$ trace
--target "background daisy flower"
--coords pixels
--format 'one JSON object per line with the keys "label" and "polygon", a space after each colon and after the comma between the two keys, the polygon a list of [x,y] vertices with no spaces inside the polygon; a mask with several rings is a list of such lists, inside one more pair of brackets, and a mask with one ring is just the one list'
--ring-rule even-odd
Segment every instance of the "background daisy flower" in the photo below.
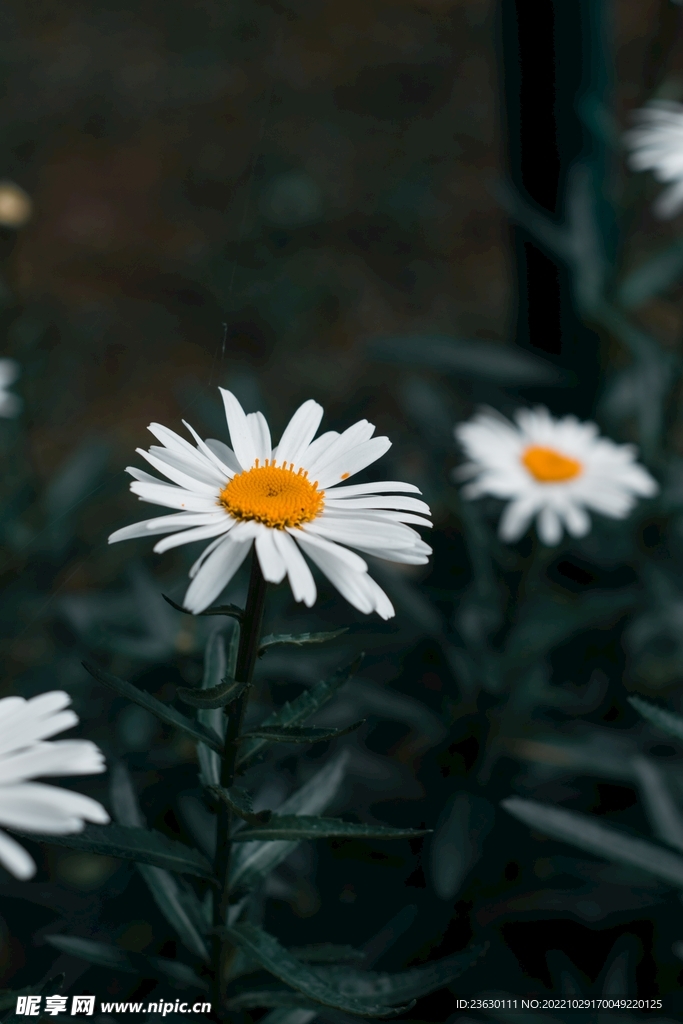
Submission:
{"label": "background daisy flower", "polygon": [[[46,742],[48,738],[77,724],[78,718],[74,711],[68,708],[71,698],[64,691],[51,691],[27,700],[16,695],[0,699],[0,824],[20,831],[59,835],[83,831],[85,821],[107,824],[110,817],[98,801],[79,793],[32,781],[39,777],[96,774],[106,770],[103,754],[95,744],[86,740],[65,740]],[[32,858],[18,842],[0,830],[0,863],[17,878],[28,879],[35,873],[36,867]]]}
{"label": "background daisy flower", "polygon": [[658,181],[673,183],[660,194],[653,207],[655,214],[662,218],[674,217],[683,207],[683,105],[671,101],[657,100],[636,111],[634,115],[638,122],[637,126],[625,133],[624,142],[631,151],[627,161],[633,170],[651,170]]}
{"label": "background daisy flower", "polygon": [[395,562],[425,564],[431,549],[408,523],[431,527],[428,505],[406,493],[420,493],[413,484],[390,481],[347,486],[345,481],[381,457],[391,445],[387,437],[373,437],[375,426],[362,419],[340,434],[331,430],[314,439],[324,411],[313,399],[305,402],[292,417],[276,447],[272,446],[269,426],[260,411],[246,415],[234,394],[220,388],[233,449],[217,439],[202,440],[186,422],[197,446],[157,423],[148,427],[161,444],[138,452],[172,484],[130,466],[126,471],[135,478],[130,489],[145,501],[181,511],[134,524],[112,533],[110,542],[162,533],[167,535],[154,546],[156,553],[198,540],[211,540],[190,570],[191,581],[183,605],[195,614],[205,609],[223,590],[243,562],[254,543],[264,579],[277,584],[287,576],[295,599],[310,607],[316,600],[316,586],[304,554],[321,570],[348,602],[364,613],[375,611],[385,620],[395,614],[390,600],[368,573],[367,562],[350,548]]}
{"label": "background daisy flower", "polygon": [[0,358],[0,416],[7,418],[12,418],[18,415],[21,410],[22,404],[21,398],[9,390],[10,385],[16,381],[20,373],[19,364],[12,358]]}
{"label": "background daisy flower", "polygon": [[631,445],[620,445],[599,436],[597,424],[579,422],[573,415],[556,420],[543,406],[533,410],[521,409],[515,413],[514,424],[493,410],[486,410],[455,428],[455,435],[470,460],[456,471],[457,478],[471,480],[463,489],[464,497],[475,498],[488,494],[509,501],[500,520],[499,533],[503,541],[514,542],[522,536],[534,517],[540,539],[547,545],[558,544],[565,528],[570,535],[580,537],[590,532],[590,520],[587,509],[618,519],[626,517],[639,497],[651,496],[657,492],[657,484],[645,468],[636,463],[636,451]]}

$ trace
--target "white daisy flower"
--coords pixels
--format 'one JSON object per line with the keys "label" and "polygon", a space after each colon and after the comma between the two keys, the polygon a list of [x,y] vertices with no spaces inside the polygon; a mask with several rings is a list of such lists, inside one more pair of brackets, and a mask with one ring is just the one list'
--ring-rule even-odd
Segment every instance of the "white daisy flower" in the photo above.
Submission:
{"label": "white daisy flower", "polygon": [[676,102],[657,100],[636,111],[634,115],[639,124],[624,134],[624,142],[631,151],[627,161],[633,170],[651,170],[658,181],[672,183],[658,198],[653,208],[658,217],[667,218],[675,216],[683,207],[683,106]]}
{"label": "white daisy flower", "polygon": [[153,547],[157,553],[190,542],[213,538],[189,571],[192,581],[184,598],[184,608],[199,614],[221,593],[254,545],[264,579],[277,584],[287,576],[295,599],[311,607],[316,600],[316,586],[304,553],[354,607],[367,614],[376,611],[384,620],[395,614],[390,600],[368,573],[367,562],[350,548],[398,563],[425,564],[432,550],[408,523],[431,527],[428,504],[404,494],[421,492],[412,484],[392,481],[344,486],[345,481],[380,458],[391,447],[387,437],[373,437],[375,427],[363,419],[340,434],[331,430],[314,439],[324,411],[313,399],[305,402],[292,417],[275,449],[267,422],[261,412],[246,414],[232,392],[221,389],[233,449],[218,439],[202,440],[188,423],[184,423],[196,442],[196,447],[166,427],[152,422],[149,429],[162,445],[136,451],[173,484],[131,467],[126,470],[134,479],[130,489],[145,501],[181,511],[121,528],[110,536],[109,543],[161,533],[168,534]]}
{"label": "white daisy flower", "polygon": [[9,390],[9,386],[16,381],[20,373],[19,364],[14,360],[10,358],[0,358],[0,416],[7,418],[12,418],[18,415],[22,406],[22,402],[19,397]]}
{"label": "white daisy flower", "polygon": [[531,521],[535,518],[540,539],[549,547],[561,541],[564,527],[573,537],[581,537],[590,531],[589,509],[615,519],[626,518],[638,498],[657,493],[658,486],[646,469],[636,463],[636,450],[630,445],[619,445],[598,435],[597,424],[579,422],[573,415],[555,420],[544,407],[517,410],[514,424],[493,410],[486,410],[455,428],[455,435],[470,460],[455,472],[460,479],[471,479],[463,490],[465,498],[475,498],[488,494],[509,501],[500,520],[499,533],[503,541],[514,542],[523,535]]}
{"label": "white daisy flower", "polygon": [[[74,711],[67,708],[71,698],[64,691],[51,691],[27,700],[16,695],[0,699],[0,825],[20,831],[59,835],[81,832],[86,821],[105,824],[110,821],[106,811],[96,800],[76,792],[31,781],[38,777],[95,774],[106,770],[103,754],[94,743],[86,740],[65,740],[46,742],[48,738],[77,724],[78,718]],[[25,849],[5,832],[0,831],[0,863],[18,879],[28,879],[36,872],[35,864]]]}

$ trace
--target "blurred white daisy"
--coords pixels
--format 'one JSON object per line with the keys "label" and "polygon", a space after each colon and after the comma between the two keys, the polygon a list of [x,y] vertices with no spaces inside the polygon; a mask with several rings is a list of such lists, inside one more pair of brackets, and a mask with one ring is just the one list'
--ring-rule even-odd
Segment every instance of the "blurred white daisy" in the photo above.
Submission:
{"label": "blurred white daisy", "polygon": [[19,364],[14,360],[9,358],[0,358],[0,416],[7,418],[12,418],[18,415],[21,409],[22,403],[20,398],[9,390],[9,386],[16,381],[19,376],[20,372]]}
{"label": "blurred white daisy", "polygon": [[599,436],[596,424],[579,422],[573,415],[555,420],[545,408],[517,410],[514,424],[493,410],[486,410],[455,428],[455,435],[470,461],[456,470],[456,477],[470,481],[463,490],[465,498],[475,498],[488,494],[509,501],[500,520],[499,533],[503,540],[513,542],[520,538],[535,517],[540,540],[549,547],[560,542],[564,527],[571,536],[580,537],[590,532],[590,522],[587,509],[618,519],[626,517],[639,497],[651,496],[658,490],[657,485],[646,469],[637,463],[635,449]]}
{"label": "blurred white daisy", "polygon": [[683,207],[683,105],[670,101],[656,100],[633,113],[639,124],[624,134],[624,141],[630,152],[628,162],[631,168],[638,171],[651,170],[658,181],[673,183],[662,192],[652,207],[656,215],[662,218],[674,217]]}
{"label": "blurred white daisy", "polygon": [[[95,744],[86,740],[65,740],[46,742],[48,738],[77,724],[78,718],[74,711],[67,708],[71,698],[64,691],[51,691],[27,700],[16,695],[0,699],[0,825],[23,832],[60,835],[83,831],[85,821],[107,824],[110,819],[106,811],[96,800],[76,792],[32,781],[38,777],[95,774],[106,770],[103,754]],[[29,854],[15,839],[0,830],[0,863],[17,878],[28,879],[35,873],[35,865]]]}
{"label": "blurred white daisy", "polygon": [[218,439],[203,441],[186,422],[196,447],[166,427],[152,422],[149,429],[162,445],[136,451],[173,483],[169,484],[135,468],[126,469],[134,479],[130,489],[144,501],[182,510],[120,529],[109,537],[110,542],[162,533],[169,534],[153,547],[157,553],[190,542],[213,538],[190,570],[191,581],[183,605],[195,614],[203,610],[222,592],[254,544],[264,579],[277,584],[287,576],[295,599],[311,607],[316,599],[316,585],[302,551],[354,607],[367,614],[376,611],[385,620],[395,614],[390,600],[368,573],[367,563],[349,547],[396,563],[424,564],[432,550],[408,523],[429,527],[429,507],[418,499],[391,492],[420,492],[413,484],[389,481],[340,487],[346,480],[379,459],[391,447],[387,437],[373,437],[375,427],[363,419],[340,434],[331,430],[314,439],[324,411],[313,399],[305,402],[291,418],[276,448],[272,446],[268,424],[260,411],[246,415],[232,392],[221,389],[233,449]]}

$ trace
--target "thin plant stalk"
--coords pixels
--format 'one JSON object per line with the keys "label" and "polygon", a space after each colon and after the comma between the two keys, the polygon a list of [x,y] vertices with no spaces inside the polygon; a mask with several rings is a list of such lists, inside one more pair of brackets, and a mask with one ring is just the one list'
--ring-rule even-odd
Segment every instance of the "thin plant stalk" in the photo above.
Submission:
{"label": "thin plant stalk", "polygon": [[[242,694],[231,708],[228,717],[221,768],[221,786],[228,790],[234,783],[239,736],[248,696],[248,686],[252,679],[259,647],[267,584],[263,577],[255,550],[252,555],[251,573],[245,609],[242,620],[235,674],[236,681],[248,684]],[[230,808],[220,800],[217,818],[217,840],[215,862],[215,874],[221,884],[220,895],[214,900],[214,928],[225,925],[229,902],[229,881],[231,850],[230,836],[233,824],[233,816]],[[222,980],[225,974],[225,968],[232,952],[232,946],[217,936],[214,945],[216,1006],[219,1011],[224,996]]]}

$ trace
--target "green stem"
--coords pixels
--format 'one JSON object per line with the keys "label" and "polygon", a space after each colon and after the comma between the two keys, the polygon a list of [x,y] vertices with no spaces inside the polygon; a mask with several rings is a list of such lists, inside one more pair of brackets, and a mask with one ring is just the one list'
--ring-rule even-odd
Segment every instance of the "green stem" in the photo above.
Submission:
{"label": "green stem", "polygon": [[[237,681],[251,683],[258,652],[267,585],[262,574],[255,549],[252,554],[251,572],[246,604],[242,621],[235,675]],[[221,896],[214,901],[214,926],[224,926],[229,903],[229,881],[231,846],[230,840],[232,817],[229,807],[221,801],[217,817],[217,840],[215,864],[215,875],[222,883]],[[237,742],[248,697],[248,688],[232,708],[228,719],[221,770],[221,786],[227,789],[234,784],[236,760],[238,746]],[[216,1007],[219,1013],[223,994],[221,980],[224,965],[231,949],[217,937],[214,951]]]}

